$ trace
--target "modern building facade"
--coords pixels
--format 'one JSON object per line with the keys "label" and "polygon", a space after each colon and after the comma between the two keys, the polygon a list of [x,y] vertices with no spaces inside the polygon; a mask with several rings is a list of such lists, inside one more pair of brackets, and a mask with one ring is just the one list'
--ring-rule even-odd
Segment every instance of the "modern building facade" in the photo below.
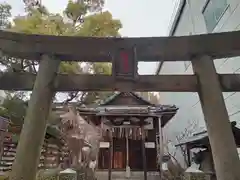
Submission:
{"label": "modern building facade", "polygon": [[[186,36],[190,35],[210,33],[232,31],[240,30],[240,0],[203,0],[199,1],[195,0],[179,0],[177,9],[169,30],[169,36]],[[205,126],[203,114],[201,109],[201,105],[197,93],[171,93],[165,92],[160,94],[161,103],[168,103],[174,104],[180,108],[176,116],[167,125],[165,129],[165,134],[167,134],[167,139],[176,140],[176,136],[191,124],[191,122],[198,122],[200,127]],[[193,73],[190,61],[186,61],[182,62],[170,62],[160,63],[157,69],[157,74],[191,74]],[[240,117],[240,93],[231,92],[229,93],[224,93],[225,102],[228,110],[229,116],[231,121],[239,121]],[[240,60],[239,56],[234,58],[228,58],[215,61],[215,65],[218,73],[240,73]]]}

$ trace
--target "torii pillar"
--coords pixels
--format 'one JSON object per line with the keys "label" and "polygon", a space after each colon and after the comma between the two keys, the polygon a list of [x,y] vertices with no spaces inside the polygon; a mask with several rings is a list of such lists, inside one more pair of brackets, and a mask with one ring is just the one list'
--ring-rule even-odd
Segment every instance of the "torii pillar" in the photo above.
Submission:
{"label": "torii pillar", "polygon": [[30,100],[20,137],[20,140],[17,147],[16,157],[12,167],[12,170],[10,174],[9,180],[35,180],[37,172],[41,150],[43,144],[47,126],[47,121],[53,98],[55,94],[55,82],[57,75],[58,69],[60,64],[60,60],[55,59],[54,56],[46,55],[42,55],[42,59],[40,62],[39,68]]}
{"label": "torii pillar", "polygon": [[214,63],[212,58],[206,55],[202,56],[193,58],[192,61],[193,70],[196,76],[197,76],[199,89],[198,93],[201,103],[203,113],[206,124],[207,129],[213,157],[216,174],[218,180],[240,180],[240,163],[238,154],[234,138],[231,127],[227,110],[225,104],[218,75],[215,68]]}

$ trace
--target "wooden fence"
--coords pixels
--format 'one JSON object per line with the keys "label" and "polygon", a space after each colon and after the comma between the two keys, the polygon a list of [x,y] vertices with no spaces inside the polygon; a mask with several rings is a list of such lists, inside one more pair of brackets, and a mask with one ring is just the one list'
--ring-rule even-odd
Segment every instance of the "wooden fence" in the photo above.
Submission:
{"label": "wooden fence", "polygon": [[[47,169],[56,168],[61,164],[66,164],[69,160],[69,154],[64,140],[63,139],[59,140],[57,140],[52,137],[48,135],[46,135],[42,149],[40,158],[39,165],[38,164],[39,169]],[[5,171],[10,171],[16,155],[16,151],[18,140],[18,135],[15,135],[9,132],[8,131],[5,135],[3,143],[4,144],[0,147],[3,151],[0,162],[0,173],[7,172]]]}

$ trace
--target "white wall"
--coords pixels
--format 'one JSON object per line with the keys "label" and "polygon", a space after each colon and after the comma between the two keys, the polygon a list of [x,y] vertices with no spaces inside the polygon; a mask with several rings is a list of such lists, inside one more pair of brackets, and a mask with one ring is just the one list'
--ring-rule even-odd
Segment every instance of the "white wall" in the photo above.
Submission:
{"label": "white wall", "polygon": [[[202,112],[201,107],[197,93],[167,93],[163,92],[165,93],[160,93],[160,99],[161,103],[172,104],[176,104],[180,108],[177,114],[166,126],[164,130],[166,134],[167,138],[174,139],[175,135],[182,131],[187,126],[189,121],[198,121],[200,126],[205,126]],[[181,18],[174,35],[176,36],[189,35],[190,33],[195,34],[200,34],[207,33],[205,22],[202,12],[203,7],[205,3],[205,0],[188,0],[184,8]],[[219,22],[218,23],[213,32],[222,32],[227,31],[240,30],[240,0],[228,0],[229,6]],[[224,93],[225,101],[228,111],[231,120],[237,121],[240,125],[240,93],[234,93]],[[240,56],[235,58],[222,59],[220,60],[215,60],[215,64],[218,73],[240,73]],[[192,74],[192,68],[190,64],[186,69],[184,62],[169,62],[164,64],[160,73],[161,74]]]}

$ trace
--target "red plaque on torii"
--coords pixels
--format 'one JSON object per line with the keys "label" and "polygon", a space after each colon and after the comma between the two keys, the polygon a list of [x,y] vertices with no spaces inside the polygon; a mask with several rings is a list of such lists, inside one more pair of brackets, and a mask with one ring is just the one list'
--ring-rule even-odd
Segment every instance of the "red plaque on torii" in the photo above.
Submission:
{"label": "red plaque on torii", "polygon": [[129,49],[125,49],[124,48],[117,50],[117,51],[114,58],[113,65],[113,74],[116,78],[133,80],[136,79],[137,75],[137,63],[136,54],[134,48]]}

